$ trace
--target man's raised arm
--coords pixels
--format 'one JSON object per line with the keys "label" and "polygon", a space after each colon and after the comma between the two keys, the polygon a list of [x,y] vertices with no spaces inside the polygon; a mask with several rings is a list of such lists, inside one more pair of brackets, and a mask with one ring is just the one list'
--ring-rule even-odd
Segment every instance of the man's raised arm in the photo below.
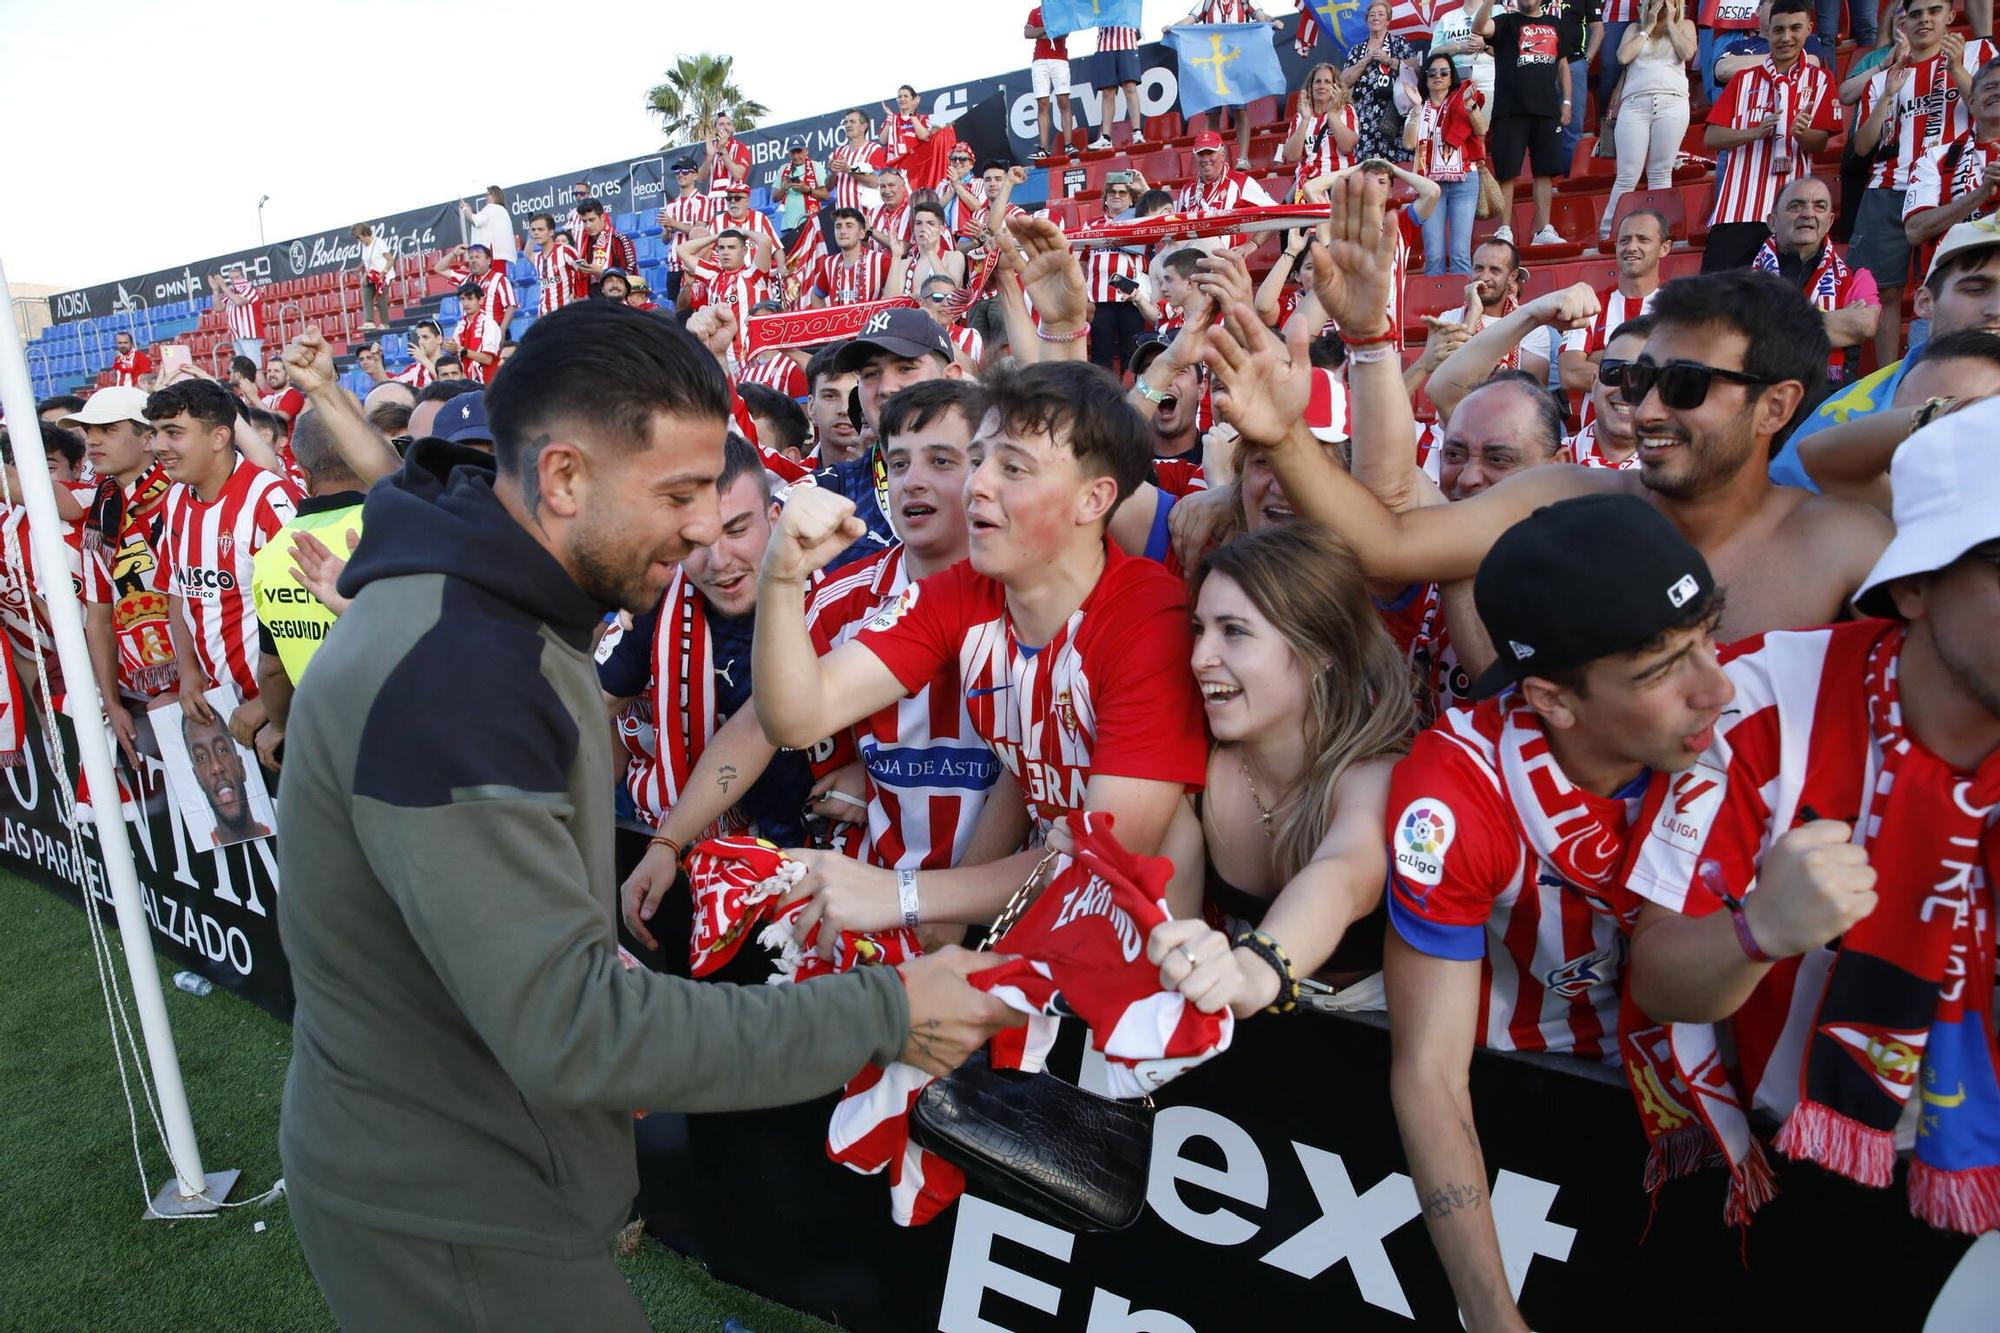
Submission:
{"label": "man's raised arm", "polygon": [[881,659],[858,643],[843,644],[824,658],[817,656],[805,620],[805,589],[811,575],[865,533],[865,526],[854,514],[853,502],[828,489],[800,486],[789,497],[765,555],[759,574],[758,616],[753,641],[753,678],[766,686],[753,694],[757,719],[771,744],[804,749],[904,697],[907,691]]}

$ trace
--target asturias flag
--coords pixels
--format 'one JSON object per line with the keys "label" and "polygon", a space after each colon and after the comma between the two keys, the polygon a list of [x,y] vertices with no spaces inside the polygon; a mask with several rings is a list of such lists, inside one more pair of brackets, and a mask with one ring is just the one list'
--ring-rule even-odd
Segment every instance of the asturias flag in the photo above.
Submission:
{"label": "asturias flag", "polygon": [[1193,25],[1172,27],[1165,36],[1177,54],[1181,114],[1193,115],[1218,106],[1243,106],[1260,98],[1285,94],[1286,81],[1274,45],[1272,28],[1265,23],[1229,25]]}
{"label": "asturias flag", "polygon": [[1357,48],[1367,41],[1367,32],[1364,0],[1303,0],[1302,7],[1311,14],[1325,33],[1341,49]]}
{"label": "asturias flag", "polygon": [[1044,31],[1052,37],[1103,27],[1124,27],[1137,28],[1141,26],[1141,0],[1046,0],[1041,4]]}

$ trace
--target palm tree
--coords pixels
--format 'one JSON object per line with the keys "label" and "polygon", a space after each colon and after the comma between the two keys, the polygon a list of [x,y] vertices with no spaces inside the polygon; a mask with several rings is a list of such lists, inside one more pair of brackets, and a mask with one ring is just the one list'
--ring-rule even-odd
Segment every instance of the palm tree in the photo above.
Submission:
{"label": "palm tree", "polygon": [[647,92],[647,108],[661,118],[667,148],[706,141],[716,114],[730,111],[739,133],[752,128],[767,112],[765,105],[747,98],[733,83],[733,56],[698,54],[678,57],[675,66],[666,73],[665,81]]}

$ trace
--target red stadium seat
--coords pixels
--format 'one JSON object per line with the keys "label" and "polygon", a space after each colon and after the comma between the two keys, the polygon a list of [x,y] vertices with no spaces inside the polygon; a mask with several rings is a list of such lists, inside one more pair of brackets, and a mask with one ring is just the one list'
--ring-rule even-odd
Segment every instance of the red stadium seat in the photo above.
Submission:
{"label": "red stadium seat", "polygon": [[1662,190],[1633,191],[1620,199],[1610,230],[1615,239],[1618,226],[1627,214],[1640,208],[1652,208],[1669,218],[1671,239],[1679,241],[1688,239],[1688,212],[1679,189],[1670,187]]}

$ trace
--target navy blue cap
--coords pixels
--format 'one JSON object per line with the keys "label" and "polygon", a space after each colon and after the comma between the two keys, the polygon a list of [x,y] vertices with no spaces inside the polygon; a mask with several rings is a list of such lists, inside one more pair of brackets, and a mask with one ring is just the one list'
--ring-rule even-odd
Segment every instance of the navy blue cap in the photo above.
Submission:
{"label": "navy blue cap", "polygon": [[491,443],[493,439],[482,392],[461,394],[447,401],[439,411],[434,422],[433,433],[444,440],[454,442],[481,441]]}

